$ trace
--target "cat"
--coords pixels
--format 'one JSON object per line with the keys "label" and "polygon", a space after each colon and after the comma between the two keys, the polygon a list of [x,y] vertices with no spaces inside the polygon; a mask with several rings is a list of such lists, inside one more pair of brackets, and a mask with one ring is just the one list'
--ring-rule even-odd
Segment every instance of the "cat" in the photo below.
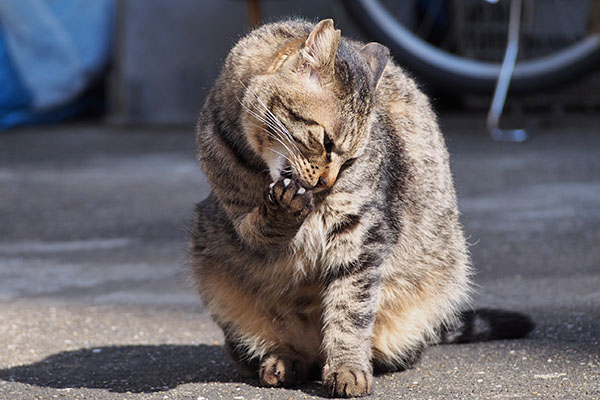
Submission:
{"label": "cat", "polygon": [[203,301],[224,334],[226,350],[245,372],[257,373],[261,385],[287,387],[320,374],[326,393],[334,397],[364,396],[373,392],[373,373],[410,369],[428,344],[520,337],[533,330],[533,322],[525,315],[506,311],[469,309],[472,269],[459,215],[446,147],[428,99],[406,73],[391,60],[389,50],[378,42],[365,44],[343,38],[330,18],[315,24],[295,19],[263,25],[243,38],[233,47],[202,109],[197,128],[197,143],[200,163],[213,189],[209,196],[197,206],[190,248],[192,274]]}

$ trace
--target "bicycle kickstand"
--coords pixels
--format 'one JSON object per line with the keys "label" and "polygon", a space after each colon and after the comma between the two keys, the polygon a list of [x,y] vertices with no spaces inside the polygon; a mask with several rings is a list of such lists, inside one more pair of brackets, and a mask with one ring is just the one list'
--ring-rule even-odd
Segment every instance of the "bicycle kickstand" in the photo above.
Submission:
{"label": "bicycle kickstand", "polygon": [[[499,129],[499,122],[504,106],[506,99],[508,90],[515,66],[519,47],[519,34],[522,4],[522,0],[511,0],[508,33],[508,38],[506,50],[499,74],[494,93],[492,102],[487,117],[487,128],[492,138],[497,141],[522,142],[527,139],[527,132],[523,129]],[[491,2],[495,2],[498,0],[485,0]]]}

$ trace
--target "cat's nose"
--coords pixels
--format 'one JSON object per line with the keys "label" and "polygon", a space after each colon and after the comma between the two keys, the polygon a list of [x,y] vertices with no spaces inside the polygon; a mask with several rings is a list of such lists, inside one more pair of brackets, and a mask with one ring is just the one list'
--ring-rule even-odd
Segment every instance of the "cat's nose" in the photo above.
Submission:
{"label": "cat's nose", "polygon": [[323,177],[323,176],[319,178],[316,187],[319,188],[328,188],[332,186],[335,180],[330,177]]}

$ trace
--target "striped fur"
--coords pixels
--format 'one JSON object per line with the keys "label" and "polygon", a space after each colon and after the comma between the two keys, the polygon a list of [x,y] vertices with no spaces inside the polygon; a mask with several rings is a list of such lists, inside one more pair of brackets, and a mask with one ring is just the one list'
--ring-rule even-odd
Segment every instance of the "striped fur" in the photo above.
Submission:
{"label": "striped fur", "polygon": [[266,25],[250,33],[233,48],[203,108],[197,130],[199,160],[214,190],[199,206],[191,246],[192,269],[201,297],[217,323],[223,328],[230,354],[245,368],[257,369],[261,383],[268,386],[290,385],[319,369],[327,392],[333,396],[359,396],[371,393],[373,364],[380,370],[394,370],[410,366],[425,345],[439,341],[440,327],[457,325],[458,312],[468,302],[471,268],[458,213],[446,147],[429,103],[412,80],[390,60],[383,45],[365,45],[342,38],[330,19],[315,25],[297,19]]}

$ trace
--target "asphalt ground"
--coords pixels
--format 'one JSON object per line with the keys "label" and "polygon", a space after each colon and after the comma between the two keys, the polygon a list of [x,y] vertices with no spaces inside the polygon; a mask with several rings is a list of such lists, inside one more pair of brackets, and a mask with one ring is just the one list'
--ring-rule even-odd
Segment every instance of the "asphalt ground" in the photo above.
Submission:
{"label": "asphalt ground", "polygon": [[[196,162],[193,128],[131,128],[90,125],[73,125],[28,129],[0,134],[0,399],[309,399],[323,396],[318,382],[291,389],[264,389],[253,379],[240,376],[222,351],[222,335],[203,309],[188,279],[186,268],[186,240],[194,203],[205,197],[210,189]],[[477,272],[475,305],[519,310],[532,316],[538,326],[528,339],[430,347],[414,370],[376,377],[375,399],[600,399],[600,118],[590,115],[543,119],[527,143],[492,143],[483,130],[483,118],[476,115],[447,115],[441,121],[450,148],[462,215]]]}

